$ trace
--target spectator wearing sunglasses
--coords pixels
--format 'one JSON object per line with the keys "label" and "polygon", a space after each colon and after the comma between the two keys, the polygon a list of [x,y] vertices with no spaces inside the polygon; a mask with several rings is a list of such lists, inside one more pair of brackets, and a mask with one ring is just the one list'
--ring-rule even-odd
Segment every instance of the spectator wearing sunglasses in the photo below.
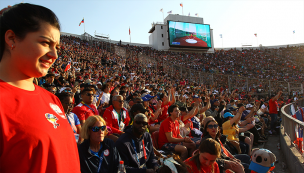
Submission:
{"label": "spectator wearing sunglasses", "polygon": [[124,135],[123,133],[115,144],[123,161],[124,161],[125,167],[127,172],[138,173],[144,172],[149,173],[154,173],[158,169],[158,165],[153,150],[153,146],[151,137],[148,132],[146,132],[148,125],[148,118],[143,113],[138,113],[134,118],[134,122],[132,126],[126,127]]}
{"label": "spectator wearing sunglasses", "polygon": [[246,154],[240,154],[232,155],[225,147],[225,141],[222,142],[221,138],[222,138],[220,133],[219,131],[219,127],[218,123],[214,120],[213,119],[206,122],[204,129],[204,133],[203,131],[204,136],[201,141],[202,142],[209,138],[211,138],[215,140],[220,143],[221,149],[221,157],[216,160],[218,164],[221,171],[222,172],[225,170],[230,169],[235,172],[244,172],[244,167],[246,173],[250,172],[249,168],[250,160],[250,156]]}
{"label": "spectator wearing sunglasses", "polygon": [[94,94],[92,89],[90,88],[86,88],[82,90],[81,94],[82,102],[80,103],[76,106],[74,108],[72,111],[74,113],[78,116],[79,119],[82,127],[88,117],[95,115],[99,115],[99,113],[97,109],[93,104],[93,100],[95,95]]}
{"label": "spectator wearing sunglasses", "polygon": [[121,135],[120,134],[124,133],[123,131],[126,126],[129,125],[130,119],[127,109],[123,108],[123,102],[124,104],[123,96],[119,95],[115,95],[117,96],[113,96],[112,105],[108,107],[105,111],[103,116],[108,126],[112,129],[113,133],[117,134]]}
{"label": "spectator wearing sunglasses", "polygon": [[78,147],[80,162],[81,172],[84,173],[98,172],[113,173],[118,171],[118,167],[120,159],[119,153],[118,152],[113,141],[110,139],[105,138],[107,132],[106,123],[102,117],[96,115],[94,116],[90,116],[85,122],[81,130],[81,136],[84,140]]}

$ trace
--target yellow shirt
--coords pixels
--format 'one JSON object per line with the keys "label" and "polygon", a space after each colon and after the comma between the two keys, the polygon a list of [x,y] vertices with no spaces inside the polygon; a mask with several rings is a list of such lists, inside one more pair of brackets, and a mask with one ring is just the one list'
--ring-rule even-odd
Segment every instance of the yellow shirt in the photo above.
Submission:
{"label": "yellow shirt", "polygon": [[223,135],[226,135],[228,140],[231,141],[239,141],[238,134],[236,134],[236,132],[238,128],[239,127],[233,126],[230,124],[230,120],[227,121],[222,124],[223,131]]}

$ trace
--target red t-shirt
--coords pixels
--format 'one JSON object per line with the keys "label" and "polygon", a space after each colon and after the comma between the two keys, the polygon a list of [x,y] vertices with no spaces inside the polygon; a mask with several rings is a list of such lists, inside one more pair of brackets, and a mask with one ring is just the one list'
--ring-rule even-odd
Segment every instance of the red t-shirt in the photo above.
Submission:
{"label": "red t-shirt", "polygon": [[8,84],[0,79],[0,155],[0,172],[3,173],[27,172],[36,173],[48,173],[59,172],[57,173],[73,172],[80,173],[80,166],[78,150],[73,132],[70,125],[67,120],[62,107],[61,103],[57,97],[41,87],[35,85],[35,91],[27,91]]}
{"label": "red t-shirt", "polygon": [[211,167],[202,167],[199,169],[198,169],[194,160],[190,160],[193,158],[191,157],[184,161],[189,167],[187,167],[188,171],[188,172],[195,173],[220,173],[218,165],[215,161],[213,164],[213,170],[212,172]]}
{"label": "red t-shirt", "polygon": [[170,117],[168,117],[161,123],[159,131],[159,134],[158,145],[160,149],[165,143],[169,143],[169,142],[165,134],[167,132],[172,132],[172,137],[175,138],[180,138],[180,135],[179,124],[177,120],[173,121],[172,120]]}
{"label": "red t-shirt", "polygon": [[84,105],[83,103],[79,103],[78,105],[73,108],[72,112],[76,114],[79,120],[80,121],[85,120],[90,116],[99,115],[98,111],[95,106],[91,104],[92,105]]}
{"label": "red t-shirt", "polygon": [[161,114],[160,114],[158,118],[158,122],[161,122],[167,118],[169,114],[168,113],[168,107],[172,105],[171,104],[169,101],[167,105],[162,104],[161,107],[161,108],[165,108],[164,109]]}
{"label": "red t-shirt", "polygon": [[153,121],[150,119],[156,116],[154,114],[152,108],[149,107],[148,109],[151,116],[149,119],[148,123],[151,124],[157,123],[159,121],[157,119]]}
{"label": "red t-shirt", "polygon": [[[191,119],[186,119],[186,120],[182,122],[186,125],[188,123],[190,123],[190,129],[193,129],[193,121],[192,123]],[[184,116],[181,116],[181,120],[183,120]]]}
{"label": "red t-shirt", "polygon": [[272,101],[272,99],[270,99],[269,102],[269,114],[278,114],[278,109],[279,109],[277,101]]}

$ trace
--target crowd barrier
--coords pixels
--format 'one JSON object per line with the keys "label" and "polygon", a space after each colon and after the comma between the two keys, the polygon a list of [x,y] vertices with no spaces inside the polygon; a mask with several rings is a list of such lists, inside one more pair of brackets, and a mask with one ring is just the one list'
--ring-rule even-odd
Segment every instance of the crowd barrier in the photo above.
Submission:
{"label": "crowd barrier", "polygon": [[[281,110],[281,116],[282,120],[280,132],[280,142],[281,146],[280,147],[284,155],[288,167],[290,171],[290,172],[297,173],[304,172],[304,157],[303,153],[301,153],[298,146],[293,143],[297,138],[296,135],[296,131],[303,131],[304,127],[304,122],[298,120],[292,117],[291,108],[292,107],[294,107],[297,111],[299,106],[300,107],[304,106],[304,99],[303,99],[296,102],[283,106]],[[302,139],[303,141],[303,137],[302,135]]]}

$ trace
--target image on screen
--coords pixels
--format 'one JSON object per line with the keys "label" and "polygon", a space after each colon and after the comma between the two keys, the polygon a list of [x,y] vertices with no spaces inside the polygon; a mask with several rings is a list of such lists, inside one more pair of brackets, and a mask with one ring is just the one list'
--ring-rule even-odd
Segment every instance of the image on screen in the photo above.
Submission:
{"label": "image on screen", "polygon": [[209,25],[190,23],[172,21],[168,21],[169,31],[169,44],[170,46],[181,47],[189,47],[208,48],[212,48],[211,44],[210,27]]}

